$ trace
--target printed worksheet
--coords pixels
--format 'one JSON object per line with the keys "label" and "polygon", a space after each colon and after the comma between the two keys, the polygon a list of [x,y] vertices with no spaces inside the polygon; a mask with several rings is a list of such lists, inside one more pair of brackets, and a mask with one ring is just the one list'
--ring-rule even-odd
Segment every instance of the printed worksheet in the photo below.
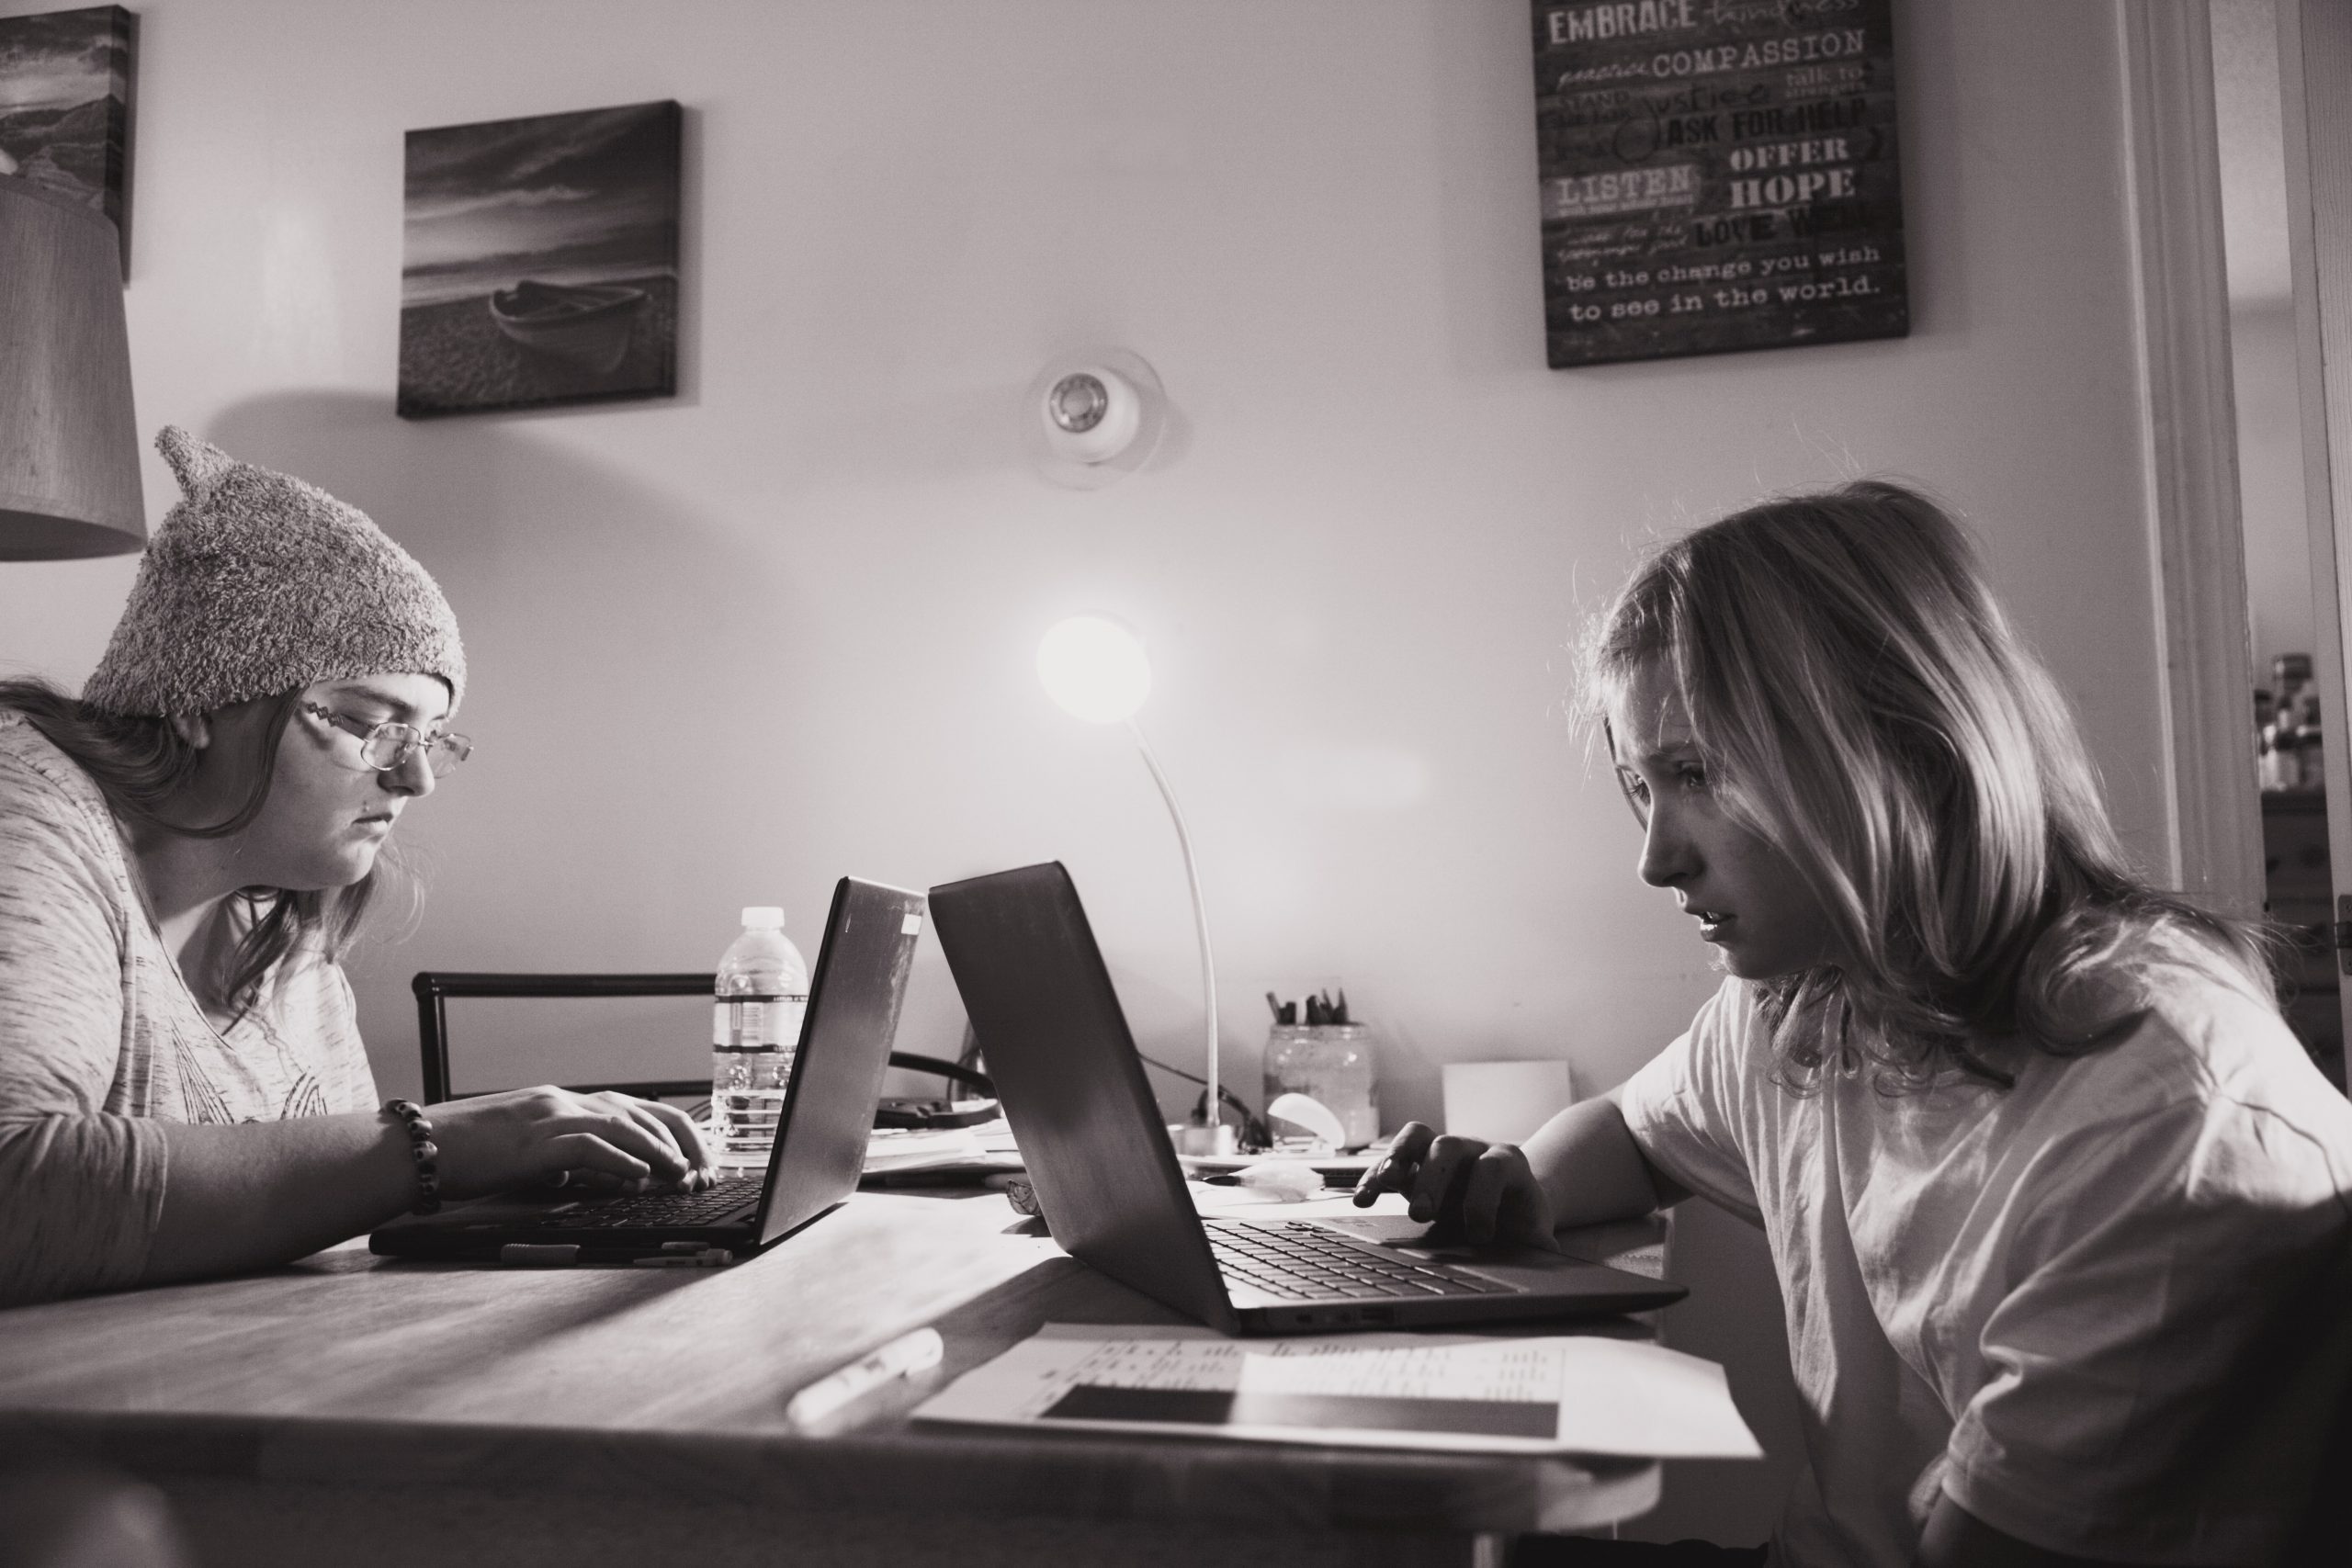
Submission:
{"label": "printed worksheet", "polygon": [[1761,1451],[1732,1404],[1720,1366],[1654,1345],[1600,1337],[1502,1337],[1391,1334],[1256,1341],[1227,1339],[1204,1329],[1049,1325],[995,1360],[968,1373],[916,1411],[916,1419],[1073,1429],[1147,1430],[1276,1441],[1479,1451],[1563,1452],[1657,1457],[1756,1458]]}

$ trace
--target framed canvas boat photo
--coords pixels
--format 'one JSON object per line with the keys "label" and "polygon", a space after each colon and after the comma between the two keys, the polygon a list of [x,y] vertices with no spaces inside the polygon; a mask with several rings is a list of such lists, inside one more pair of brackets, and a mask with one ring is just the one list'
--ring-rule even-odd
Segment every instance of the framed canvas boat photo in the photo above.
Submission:
{"label": "framed canvas boat photo", "polygon": [[125,276],[129,277],[130,151],[136,17],[123,6],[107,6],[0,17],[0,175],[23,179],[102,213],[116,224]]}
{"label": "framed canvas boat photo", "polygon": [[677,102],[662,102],[412,131],[407,134],[402,291],[397,412],[405,418],[675,395],[682,111]]}

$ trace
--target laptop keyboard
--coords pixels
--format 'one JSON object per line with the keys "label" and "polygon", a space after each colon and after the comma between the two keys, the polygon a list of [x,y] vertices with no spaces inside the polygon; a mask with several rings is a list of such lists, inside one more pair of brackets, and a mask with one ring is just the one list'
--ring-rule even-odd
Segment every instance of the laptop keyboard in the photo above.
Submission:
{"label": "laptop keyboard", "polygon": [[1410,1298],[1416,1295],[1452,1296],[1515,1292],[1515,1287],[1383,1253],[1351,1242],[1319,1226],[1300,1221],[1272,1224],[1212,1224],[1205,1226],[1216,1260],[1227,1280],[1275,1297],[1295,1300],[1326,1300],[1335,1298]]}
{"label": "laptop keyboard", "polygon": [[548,1228],[642,1228],[708,1224],[757,1200],[763,1176],[724,1179],[704,1190],[637,1195],[584,1201],[548,1213],[537,1223]]}

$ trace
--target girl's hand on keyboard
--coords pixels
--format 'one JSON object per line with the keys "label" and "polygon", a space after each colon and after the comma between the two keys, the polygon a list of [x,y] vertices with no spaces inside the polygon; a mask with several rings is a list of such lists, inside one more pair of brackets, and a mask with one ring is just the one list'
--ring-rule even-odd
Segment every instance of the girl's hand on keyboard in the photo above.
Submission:
{"label": "girl's hand on keyboard", "polygon": [[429,1107],[444,1192],[455,1198],[536,1186],[577,1184],[590,1191],[644,1190],[662,1184],[692,1191],[708,1187],[715,1179],[709,1154],[690,1119],[678,1108],[611,1091],[589,1094],[545,1086],[449,1101]]}
{"label": "girl's hand on keyboard", "polygon": [[1412,1219],[1432,1225],[1432,1241],[1462,1240],[1476,1244],[1498,1242],[1557,1249],[1549,1199],[1518,1146],[1436,1133],[1426,1124],[1414,1122],[1396,1134],[1386,1154],[1368,1169],[1353,1194],[1357,1207],[1370,1206],[1381,1191],[1404,1193]]}

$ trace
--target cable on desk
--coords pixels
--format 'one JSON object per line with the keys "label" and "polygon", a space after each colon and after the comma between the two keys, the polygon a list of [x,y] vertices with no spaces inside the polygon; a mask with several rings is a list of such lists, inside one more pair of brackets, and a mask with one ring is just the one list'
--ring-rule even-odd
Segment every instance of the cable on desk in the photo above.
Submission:
{"label": "cable on desk", "polygon": [[[1219,1090],[1220,1107],[1230,1107],[1237,1114],[1241,1123],[1238,1142],[1241,1150],[1253,1152],[1271,1148],[1272,1145],[1271,1131],[1264,1118],[1237,1098],[1229,1089],[1221,1085]],[[1148,1066],[1203,1087],[1204,1091],[1196,1103],[1194,1116],[1206,1125],[1206,1078],[1166,1063],[1137,1050],[1136,1055]]]}

